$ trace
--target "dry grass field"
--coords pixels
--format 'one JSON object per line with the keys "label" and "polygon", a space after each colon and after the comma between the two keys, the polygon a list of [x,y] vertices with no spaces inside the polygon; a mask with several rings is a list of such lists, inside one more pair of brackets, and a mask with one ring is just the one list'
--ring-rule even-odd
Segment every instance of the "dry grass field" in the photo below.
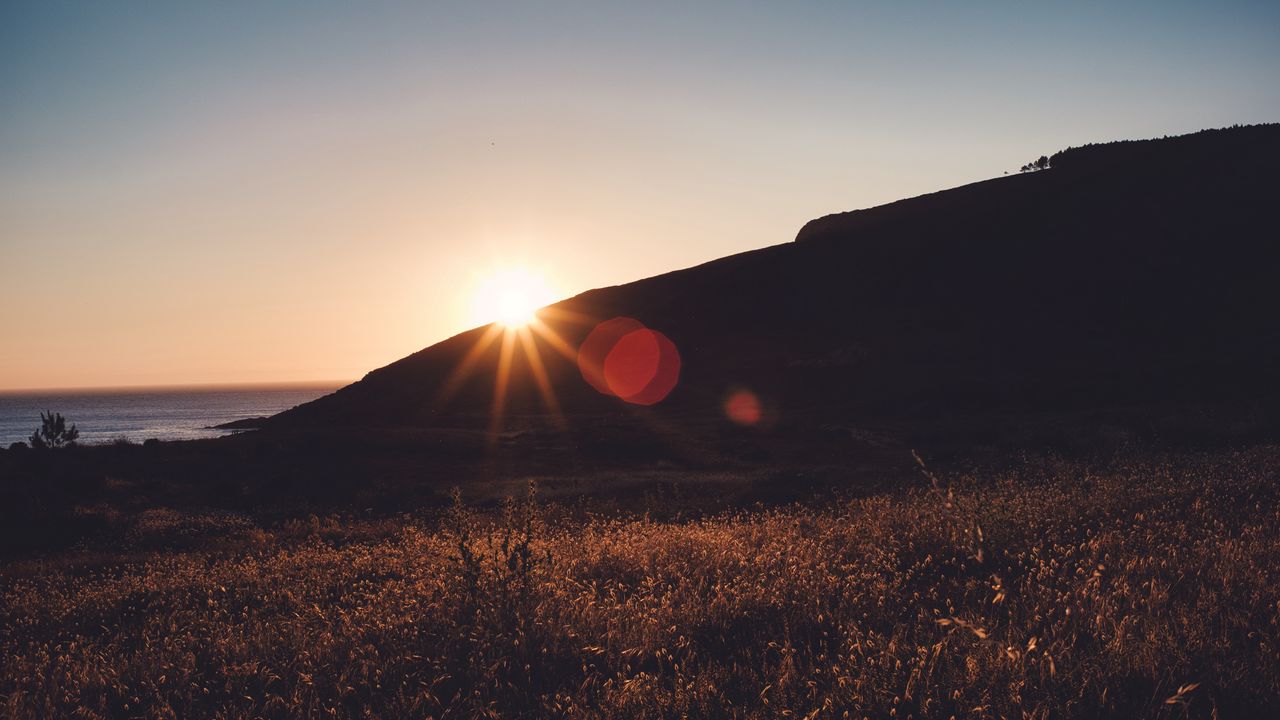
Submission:
{"label": "dry grass field", "polygon": [[45,558],[8,562],[0,576],[0,713],[8,717],[253,718],[257,717],[920,718],[1260,717],[1280,703],[1280,448],[1119,460],[1096,466],[1034,458],[1002,471],[949,472],[900,492],[660,521],[644,515],[593,515],[589,506],[515,500],[502,510],[468,510],[465,502],[439,515],[379,519],[321,518],[261,527],[240,515],[153,510],[115,518],[115,538]]}

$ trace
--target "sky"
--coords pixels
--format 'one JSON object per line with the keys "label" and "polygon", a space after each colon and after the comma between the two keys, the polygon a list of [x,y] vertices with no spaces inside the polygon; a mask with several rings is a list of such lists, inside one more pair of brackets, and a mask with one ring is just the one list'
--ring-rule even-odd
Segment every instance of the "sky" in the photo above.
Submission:
{"label": "sky", "polygon": [[512,271],[539,278],[560,298],[791,240],[810,218],[992,178],[1067,146],[1280,120],[1280,2],[972,3],[668,3],[664,2],[272,3],[0,2],[0,389],[348,380],[488,320],[477,297]]}

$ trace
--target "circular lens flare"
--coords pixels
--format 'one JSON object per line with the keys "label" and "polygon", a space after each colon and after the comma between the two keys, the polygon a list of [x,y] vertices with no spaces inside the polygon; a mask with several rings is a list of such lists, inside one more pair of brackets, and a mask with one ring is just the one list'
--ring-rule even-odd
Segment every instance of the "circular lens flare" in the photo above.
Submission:
{"label": "circular lens flare", "polygon": [[758,395],[748,390],[740,389],[731,393],[725,402],[725,412],[731,421],[741,425],[753,426],[759,423],[762,417],[762,409]]}
{"label": "circular lens flare", "polygon": [[610,351],[605,360],[604,371],[606,383],[613,394],[624,399],[640,394],[654,379],[658,373],[661,353],[658,341],[652,330],[640,329],[631,332],[619,339]]}
{"label": "circular lens flare", "polygon": [[640,322],[628,317],[617,317],[597,324],[578,349],[578,367],[585,381],[599,392],[606,395],[615,395],[606,379],[604,370],[607,357],[621,338],[634,331],[645,327]]}
{"label": "circular lens flare", "polygon": [[653,405],[665,399],[678,383],[681,364],[679,353],[674,343],[662,333],[645,327],[635,319],[619,317],[599,324],[581,345],[578,354],[579,369],[586,381],[603,394],[615,396],[629,403],[643,405]]}
{"label": "circular lens flare", "polygon": [[657,331],[647,329],[636,333],[645,333],[650,335],[649,341],[657,348],[656,366],[650,378],[641,391],[621,397],[629,403],[643,405],[653,405],[664,400],[677,385],[681,366],[681,360],[675,344],[665,335]]}

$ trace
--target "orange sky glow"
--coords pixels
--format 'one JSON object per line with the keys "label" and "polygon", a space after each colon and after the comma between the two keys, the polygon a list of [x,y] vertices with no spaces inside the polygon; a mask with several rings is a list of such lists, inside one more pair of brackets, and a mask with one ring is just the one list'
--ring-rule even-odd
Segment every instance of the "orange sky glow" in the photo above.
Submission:
{"label": "orange sky glow", "polygon": [[[818,3],[803,8],[643,4],[606,11],[585,2],[541,6],[383,8],[148,5],[126,13],[110,4],[5,6],[0,19],[0,389],[347,380],[530,302],[537,304],[790,240],[806,220],[1000,175],[1043,153],[1086,142],[1157,135],[1280,118],[1277,13],[1257,8],[1248,16],[1162,5],[1161,15],[1101,9],[1061,16],[1047,8],[939,6],[930,11]],[[505,298],[503,282],[519,284],[517,299]]]}

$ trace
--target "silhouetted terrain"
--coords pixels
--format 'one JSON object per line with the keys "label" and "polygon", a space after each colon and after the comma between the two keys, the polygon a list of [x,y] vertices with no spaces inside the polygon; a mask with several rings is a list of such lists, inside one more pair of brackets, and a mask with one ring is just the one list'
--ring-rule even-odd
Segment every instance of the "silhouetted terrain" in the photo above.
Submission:
{"label": "silhouetted terrain", "polygon": [[[557,304],[544,314],[545,322],[575,348],[595,323],[617,316],[631,316],[673,338],[683,359],[681,382],[663,405],[643,412],[654,417],[717,416],[726,393],[739,386],[759,394],[772,418],[796,421],[850,417],[1073,410],[1120,405],[1272,401],[1280,351],[1280,286],[1273,278],[1280,261],[1275,198],[1280,197],[1280,125],[1222,129],[1167,139],[1088,146],[1056,153],[1047,171],[1008,176],[869,209],[818,218],[803,226],[795,242],[746,253],[630,284],[594,290]],[[445,381],[482,337],[484,327],[461,334],[368,374],[358,383],[272,419],[268,427],[452,424],[489,415],[501,343],[491,343],[454,393],[441,394]],[[584,383],[572,361],[538,339],[542,359],[562,409],[571,416],[634,412]],[[509,415],[546,413],[522,351],[513,352]]]}
{"label": "silhouetted terrain", "polygon": [[[355,507],[387,510],[444,504],[451,486],[464,485],[493,500],[528,477],[539,478],[550,497],[607,496],[621,507],[643,508],[645,498],[681,486],[689,509],[706,510],[750,502],[786,502],[829,491],[875,492],[914,479],[910,447],[936,458],[1002,460],[1022,450],[1089,456],[1138,447],[1167,451],[1252,445],[1277,437],[1280,284],[1272,278],[1280,256],[1275,230],[1280,125],[1203,132],[1184,137],[1083,147],[1055,154],[1049,170],[1006,177],[807,223],[796,241],[617,287],[594,290],[550,307],[542,318],[564,344],[558,351],[540,334],[531,335],[561,415],[550,411],[531,374],[529,355],[514,342],[501,423],[492,423],[502,340],[482,343],[488,327],[464,333],[368,374],[362,381],[263,422],[265,429],[215,441],[72,449],[59,453],[0,452],[5,545],[29,547],[74,540],[100,526],[99,506],[223,507],[279,517]],[[645,408],[597,393],[582,377],[573,352],[597,321],[631,316],[673,338],[684,361],[680,381],[665,402]],[[725,417],[724,400],[735,387],[755,392],[762,409],[758,423],[744,427]]]}
{"label": "silhouetted terrain", "polygon": [[[1008,717],[1012,718],[1261,717],[1280,703],[1280,494],[1280,344],[1277,213],[1280,124],[1072,149],[1053,155],[1048,168],[808,222],[794,242],[571,298],[544,311],[547,334],[527,338],[482,327],[426,348],[330,395],[273,417],[231,424],[259,429],[215,440],[0,450],[0,713],[18,717]],[[593,326],[616,317],[633,318],[671,338],[683,360],[680,381],[663,403],[637,406],[595,391],[575,355]],[[748,411],[725,401],[745,390]]]}

